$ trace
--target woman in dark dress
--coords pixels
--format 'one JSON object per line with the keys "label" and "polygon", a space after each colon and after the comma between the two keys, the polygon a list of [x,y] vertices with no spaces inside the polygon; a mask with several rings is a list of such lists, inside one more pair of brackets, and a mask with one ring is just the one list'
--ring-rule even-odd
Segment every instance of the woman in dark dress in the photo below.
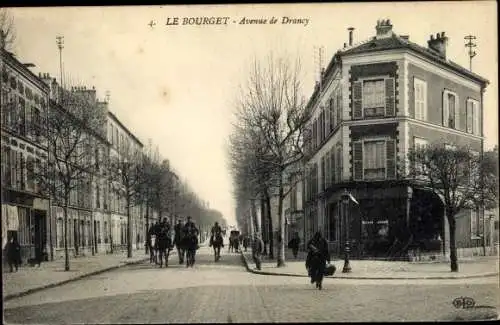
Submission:
{"label": "woman in dark dress", "polygon": [[311,240],[307,244],[308,253],[306,261],[306,268],[308,269],[309,275],[311,278],[311,283],[316,283],[316,287],[320,290],[322,289],[322,283],[325,272],[326,264],[330,262],[330,256],[328,248],[328,243],[323,237],[320,231],[317,231]]}

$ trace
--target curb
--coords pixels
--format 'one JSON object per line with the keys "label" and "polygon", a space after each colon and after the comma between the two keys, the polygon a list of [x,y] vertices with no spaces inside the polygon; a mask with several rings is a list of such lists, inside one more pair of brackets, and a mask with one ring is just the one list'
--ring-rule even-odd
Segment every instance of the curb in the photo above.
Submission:
{"label": "curb", "polygon": [[59,286],[82,279],[88,277],[99,274],[116,269],[126,266],[130,265],[139,264],[149,260],[149,257],[136,261],[126,262],[122,264],[116,265],[102,269],[83,274],[76,277],[61,281],[53,283],[30,289],[25,291],[7,295],[3,296],[3,300],[6,301],[11,300],[15,298],[21,297],[37,292],[51,288]]}
{"label": "curb", "polygon": [[[461,279],[482,278],[496,276],[500,274],[497,272],[489,272],[491,273],[486,273],[474,275],[445,276],[439,276],[401,277],[372,277],[350,276],[344,276],[340,275],[334,276],[325,276],[325,278],[349,279],[366,280],[438,280]],[[248,272],[261,275],[281,276],[296,277],[308,277],[308,275],[304,274],[282,273],[262,271],[250,268],[248,264],[247,258],[242,254],[241,254],[244,264]]]}

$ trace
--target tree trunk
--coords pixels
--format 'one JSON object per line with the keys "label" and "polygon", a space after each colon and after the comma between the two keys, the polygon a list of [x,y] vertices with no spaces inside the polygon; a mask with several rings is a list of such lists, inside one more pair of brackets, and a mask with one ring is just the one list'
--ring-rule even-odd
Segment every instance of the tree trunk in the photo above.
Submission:
{"label": "tree trunk", "polygon": [[128,221],[127,228],[127,256],[128,258],[132,258],[132,240],[133,242],[132,233],[132,226],[130,208],[130,197],[128,194],[130,193],[127,193],[127,223]]}
{"label": "tree trunk", "polygon": [[67,230],[68,232],[68,201],[69,201],[66,197],[63,210],[64,216],[64,239],[65,259],[65,271],[69,271],[70,269],[69,258],[68,239]]}
{"label": "tree trunk", "polygon": [[278,208],[278,217],[279,223],[278,238],[278,250],[277,267],[285,267],[285,242],[284,238],[285,228],[285,219],[282,212],[283,208],[283,186],[281,176],[280,177],[279,185]]}
{"label": "tree trunk", "polygon": [[271,201],[270,197],[266,194],[266,207],[267,211],[268,227],[268,232],[267,237],[268,235],[269,249],[269,259],[274,259],[274,243],[273,228],[271,210]]}
{"label": "tree trunk", "polygon": [[449,238],[450,248],[450,262],[451,272],[458,272],[457,250],[456,245],[456,221],[454,215],[450,213],[447,213],[447,215],[449,226],[449,232],[450,240]]}
{"label": "tree trunk", "polygon": [[[148,237],[149,227],[149,203],[147,199],[146,204],[146,228],[145,239],[149,238]],[[148,254],[149,254],[149,248],[148,243],[146,243],[145,248],[145,253]]]}
{"label": "tree trunk", "polygon": [[261,210],[260,208],[261,214],[261,228],[260,230],[261,234],[264,244],[263,251],[263,255],[266,256],[267,254],[267,247],[266,247],[268,242],[266,234],[266,226],[265,228],[266,222],[266,218],[265,201],[264,199],[260,199],[260,204]]}

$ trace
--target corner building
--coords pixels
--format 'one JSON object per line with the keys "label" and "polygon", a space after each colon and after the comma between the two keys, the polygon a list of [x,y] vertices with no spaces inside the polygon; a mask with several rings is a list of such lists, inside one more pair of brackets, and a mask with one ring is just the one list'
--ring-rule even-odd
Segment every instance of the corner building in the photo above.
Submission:
{"label": "corner building", "polygon": [[[308,103],[312,115],[305,132],[306,171],[304,184],[305,202],[305,236],[307,241],[318,228],[323,231],[333,252],[340,255],[343,251],[347,232],[351,243],[351,255],[355,258],[394,258],[408,255],[408,250],[415,248],[426,253],[447,254],[449,235],[442,200],[423,183],[419,184],[405,180],[400,175],[400,158],[404,158],[413,147],[439,143],[445,146],[469,146],[479,153],[483,150],[483,94],[489,81],[446,59],[447,38],[443,32],[429,38],[428,47],[423,47],[410,41],[408,36],[396,35],[389,20],[377,22],[375,36],[356,45],[349,44],[335,54],[325,70]],[[466,211],[457,216],[457,248],[469,248],[481,245],[477,232],[482,211]],[[349,203],[347,223],[340,217],[341,197],[345,191],[350,192],[360,205]],[[412,242],[394,244],[407,225],[413,236]]]}

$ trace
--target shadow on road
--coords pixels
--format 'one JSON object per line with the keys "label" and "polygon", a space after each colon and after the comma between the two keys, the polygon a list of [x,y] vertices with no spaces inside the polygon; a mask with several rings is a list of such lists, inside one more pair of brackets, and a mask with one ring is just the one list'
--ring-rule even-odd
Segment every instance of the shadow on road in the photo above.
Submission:
{"label": "shadow on road", "polygon": [[[226,251],[221,250],[220,259],[215,263],[214,254],[212,250],[203,246],[197,251],[194,269],[225,269],[230,268],[234,270],[238,270],[245,271],[240,253],[229,253]],[[127,270],[136,270],[159,269],[159,265],[147,261],[142,263],[133,265],[127,266]],[[168,269],[186,269],[186,263],[180,264],[177,254],[169,257]]]}

